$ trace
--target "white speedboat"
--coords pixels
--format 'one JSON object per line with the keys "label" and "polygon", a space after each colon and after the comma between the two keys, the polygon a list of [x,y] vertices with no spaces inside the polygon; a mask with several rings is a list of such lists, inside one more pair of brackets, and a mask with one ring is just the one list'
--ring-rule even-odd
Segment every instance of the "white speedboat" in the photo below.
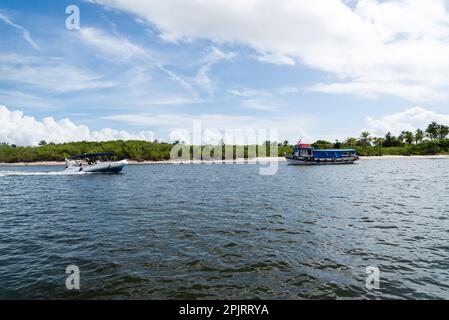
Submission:
{"label": "white speedboat", "polygon": [[73,156],[67,159],[65,159],[66,163],[66,171],[71,172],[78,172],[101,173],[117,173],[121,171],[124,166],[128,164],[127,160],[115,161],[110,160],[114,153],[104,153],[100,153],[82,154]]}

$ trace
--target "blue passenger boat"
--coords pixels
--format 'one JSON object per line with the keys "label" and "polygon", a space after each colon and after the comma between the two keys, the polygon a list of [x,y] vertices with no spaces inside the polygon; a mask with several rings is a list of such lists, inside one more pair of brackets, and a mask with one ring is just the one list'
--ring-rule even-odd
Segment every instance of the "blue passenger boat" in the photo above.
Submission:
{"label": "blue passenger boat", "polygon": [[323,150],[316,149],[309,144],[298,143],[294,147],[291,155],[285,155],[286,160],[289,165],[317,165],[340,164],[352,164],[356,162],[359,158],[356,153],[356,149],[321,149]]}

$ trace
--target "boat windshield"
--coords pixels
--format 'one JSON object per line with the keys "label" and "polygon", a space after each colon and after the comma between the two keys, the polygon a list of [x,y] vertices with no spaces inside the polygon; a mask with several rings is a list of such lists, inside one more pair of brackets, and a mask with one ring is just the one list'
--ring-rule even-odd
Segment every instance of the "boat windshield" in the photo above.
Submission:
{"label": "boat windshield", "polygon": [[301,149],[301,154],[299,155],[304,156],[311,156],[312,154],[312,150],[310,149]]}
{"label": "boat windshield", "polygon": [[69,160],[76,160],[86,162],[96,162],[97,160],[104,161],[108,161],[112,159],[113,157],[113,153],[107,152],[104,152],[100,153],[95,153],[83,154],[75,155],[69,158]]}

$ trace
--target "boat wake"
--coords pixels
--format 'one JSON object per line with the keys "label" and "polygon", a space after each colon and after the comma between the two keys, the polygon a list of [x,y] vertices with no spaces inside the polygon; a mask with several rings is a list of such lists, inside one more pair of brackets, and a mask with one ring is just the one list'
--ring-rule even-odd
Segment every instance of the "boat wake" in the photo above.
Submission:
{"label": "boat wake", "polygon": [[67,175],[81,175],[90,174],[87,172],[69,172],[65,171],[47,172],[41,172],[21,171],[0,171],[0,177],[15,176],[38,176]]}

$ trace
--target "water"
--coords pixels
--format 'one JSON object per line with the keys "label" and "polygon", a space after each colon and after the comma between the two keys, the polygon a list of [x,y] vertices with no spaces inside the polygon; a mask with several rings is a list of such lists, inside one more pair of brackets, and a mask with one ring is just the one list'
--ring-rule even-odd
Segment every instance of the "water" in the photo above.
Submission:
{"label": "water", "polygon": [[[68,176],[57,172],[63,167],[0,167],[0,298],[77,298],[102,299],[117,298],[172,299],[185,298],[202,299],[261,298],[265,299],[338,298],[449,298],[449,159],[363,160],[358,165],[297,167],[280,163],[278,173],[273,176],[259,176],[257,165],[143,165],[126,167],[124,174],[110,175],[92,174]],[[65,288],[65,268],[73,263],[81,269],[81,291],[70,291]],[[368,290],[365,286],[365,266],[378,266],[381,272],[380,290]]]}

